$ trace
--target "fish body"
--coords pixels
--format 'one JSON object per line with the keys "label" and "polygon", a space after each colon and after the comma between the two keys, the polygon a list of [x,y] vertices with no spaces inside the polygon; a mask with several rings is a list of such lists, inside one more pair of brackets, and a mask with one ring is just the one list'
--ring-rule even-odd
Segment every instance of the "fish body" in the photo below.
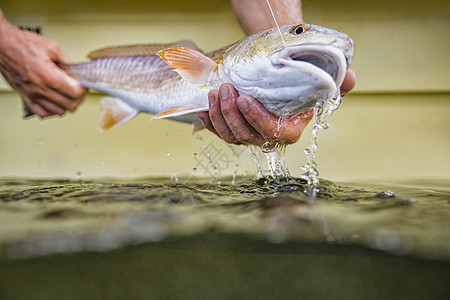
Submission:
{"label": "fish body", "polygon": [[90,53],[91,62],[61,66],[65,70],[85,87],[101,91],[114,96],[102,99],[100,130],[106,130],[126,122],[140,112],[152,113],[157,118],[166,117],[200,125],[196,112],[209,110],[207,93],[212,89],[217,89],[222,83],[232,83],[240,94],[249,94],[262,103],[268,111],[278,116],[295,115],[314,107],[317,101],[324,101],[338,94],[346,72],[353,58],[354,48],[353,41],[346,34],[317,25],[301,24],[281,26],[281,36],[277,29],[272,29],[249,36],[235,43],[212,52],[204,54],[194,43],[187,41],[162,45],[136,45],[104,48]]}

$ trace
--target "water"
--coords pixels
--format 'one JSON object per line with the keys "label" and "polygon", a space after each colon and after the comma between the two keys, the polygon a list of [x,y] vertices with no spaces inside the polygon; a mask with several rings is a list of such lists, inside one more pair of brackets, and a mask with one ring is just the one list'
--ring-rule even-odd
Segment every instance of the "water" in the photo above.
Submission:
{"label": "water", "polygon": [[2,179],[0,183],[0,258],[17,259],[60,253],[74,253],[86,251],[107,251],[137,244],[153,243],[177,236],[195,236],[208,232],[241,234],[251,240],[266,240],[272,243],[304,242],[343,245],[353,244],[388,252],[396,255],[450,261],[450,186],[448,181],[414,181],[383,184],[342,183],[338,184],[321,179],[314,198],[305,191],[307,184],[305,180],[291,177],[275,180],[264,178],[238,177],[222,178],[219,184],[210,182],[211,178],[151,178],[127,180],[50,180]]}
{"label": "water", "polygon": [[309,195],[314,198],[319,190],[319,174],[315,160],[316,154],[318,147],[318,135],[320,129],[324,130],[329,127],[327,120],[339,107],[341,102],[341,96],[339,92],[336,96],[331,99],[324,101],[318,101],[314,109],[315,124],[314,125],[311,134],[310,143],[304,151],[306,155],[307,160],[306,164],[302,166],[302,170],[305,172],[301,177],[306,180],[308,184],[307,190]]}

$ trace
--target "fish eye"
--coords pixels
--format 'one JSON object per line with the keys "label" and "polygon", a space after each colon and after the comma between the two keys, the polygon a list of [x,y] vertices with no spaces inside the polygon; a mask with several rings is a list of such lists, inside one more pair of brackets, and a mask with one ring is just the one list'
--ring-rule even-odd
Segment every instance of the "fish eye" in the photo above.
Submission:
{"label": "fish eye", "polygon": [[291,31],[291,33],[295,35],[299,35],[308,30],[308,28],[306,26],[302,25],[298,25],[294,27]]}

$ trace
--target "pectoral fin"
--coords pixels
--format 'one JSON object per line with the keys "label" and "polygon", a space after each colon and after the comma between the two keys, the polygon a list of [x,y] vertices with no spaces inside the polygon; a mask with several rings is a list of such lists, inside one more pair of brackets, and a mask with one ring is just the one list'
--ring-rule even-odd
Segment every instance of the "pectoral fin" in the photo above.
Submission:
{"label": "pectoral fin", "polygon": [[218,66],[217,63],[205,55],[193,49],[182,47],[163,49],[156,54],[163,59],[166,63],[175,68],[178,73],[185,79],[193,83],[201,84],[204,83],[209,83],[211,78],[212,73],[216,70]]}
{"label": "pectoral fin", "polygon": [[136,116],[139,111],[119,99],[110,97],[103,97],[100,102],[101,107],[100,110],[99,131],[103,132],[126,122],[135,116]]}
{"label": "pectoral fin", "polygon": [[158,119],[165,118],[174,117],[186,114],[198,112],[203,111],[208,111],[210,107],[206,106],[203,106],[188,105],[184,106],[178,106],[170,108],[157,114],[153,115],[151,119]]}

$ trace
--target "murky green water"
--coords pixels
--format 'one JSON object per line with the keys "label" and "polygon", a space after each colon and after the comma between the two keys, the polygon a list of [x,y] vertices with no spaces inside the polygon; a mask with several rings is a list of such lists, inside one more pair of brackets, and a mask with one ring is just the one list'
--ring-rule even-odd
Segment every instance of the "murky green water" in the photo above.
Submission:
{"label": "murky green water", "polygon": [[148,178],[125,181],[109,180],[84,181],[6,179],[0,180],[0,258],[14,259],[33,257],[58,253],[75,253],[87,251],[107,251],[132,245],[156,242],[178,236],[193,236],[209,232],[245,235],[251,240],[266,240],[272,243],[304,242],[309,243],[321,242],[339,245],[355,244],[388,252],[398,255],[446,261],[450,261],[450,185],[448,181],[413,181],[384,184],[334,183],[324,180],[320,180],[320,188],[315,200],[305,194],[305,182],[299,179],[281,180],[277,182],[249,177],[236,178],[235,184],[228,180],[210,183],[210,178],[190,178],[174,179],[164,178]]}

